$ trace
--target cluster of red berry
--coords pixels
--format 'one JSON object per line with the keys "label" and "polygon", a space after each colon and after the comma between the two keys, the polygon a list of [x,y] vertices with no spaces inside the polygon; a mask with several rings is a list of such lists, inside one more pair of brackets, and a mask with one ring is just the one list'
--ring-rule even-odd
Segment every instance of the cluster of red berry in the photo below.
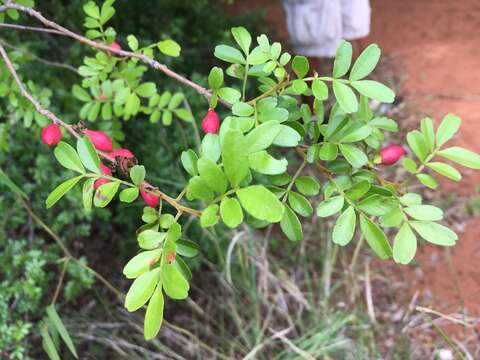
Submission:
{"label": "cluster of red berry", "polygon": [[[134,157],[134,155],[130,150],[123,148],[113,150],[113,145],[109,136],[103,132],[85,129],[83,132],[90,140],[97,150],[108,153],[108,156],[115,159],[119,157],[121,158],[130,159]],[[60,142],[62,135],[60,127],[56,124],[50,124],[43,129],[41,133],[41,139],[43,143],[49,146],[55,146]],[[154,208],[159,204],[159,198],[155,195],[147,192],[142,189],[140,191],[142,197],[147,205]],[[112,176],[112,169],[100,162],[100,168],[103,174],[107,176]],[[112,181],[107,178],[98,178],[94,184],[94,188],[97,189],[102,185]]]}

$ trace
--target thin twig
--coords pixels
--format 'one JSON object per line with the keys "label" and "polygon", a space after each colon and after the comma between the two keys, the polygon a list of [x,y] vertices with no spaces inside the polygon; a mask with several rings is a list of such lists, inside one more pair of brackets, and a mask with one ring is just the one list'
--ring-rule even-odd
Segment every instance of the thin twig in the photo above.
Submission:
{"label": "thin twig", "polygon": [[[31,102],[39,113],[49,119],[54,123],[64,128],[76,138],[80,138],[80,134],[76,132],[72,125],[68,124],[63,121],[50,111],[44,108],[37,99],[34,98],[26,89],[19,77],[10,59],[1,43],[0,44],[0,53],[8,69],[18,86],[22,95]],[[202,214],[200,211],[187,207],[182,205],[173,198],[166,194],[156,187],[145,181],[144,186],[144,190],[148,192],[156,195],[163,199],[179,211],[183,213],[188,213],[198,217]],[[114,158],[108,154],[97,150],[97,154],[111,162],[115,162]]]}
{"label": "thin twig", "polygon": [[5,23],[0,23],[0,28],[9,28],[18,30],[22,30],[38,32],[50,33],[60,35],[64,35],[64,33],[60,31],[52,29],[44,29],[46,28],[28,26],[15,24]]}
{"label": "thin twig", "polygon": [[[210,91],[194,82],[168,68],[168,66],[148,57],[145,55],[123,50],[112,49],[111,47],[92,40],[78,34],[46,18],[38,11],[32,8],[12,3],[8,3],[0,7],[0,11],[4,11],[10,9],[14,9],[35,18],[48,28],[56,30],[62,34],[94,48],[124,57],[131,58],[135,58],[143,62],[153,68],[162,72],[166,75],[195,90],[200,94],[209,100],[212,95]],[[232,105],[219,98],[219,102],[220,102],[229,107]]]}

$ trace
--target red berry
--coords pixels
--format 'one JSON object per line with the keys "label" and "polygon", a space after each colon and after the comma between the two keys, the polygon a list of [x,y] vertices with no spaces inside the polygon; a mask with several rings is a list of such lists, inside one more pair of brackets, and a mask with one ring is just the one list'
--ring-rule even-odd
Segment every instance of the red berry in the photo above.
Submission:
{"label": "red berry", "polygon": [[109,46],[111,49],[116,50],[122,50],[121,45],[116,42],[112,42]]}
{"label": "red berry", "polygon": [[129,159],[134,157],[134,155],[131,151],[127,149],[121,148],[122,149],[118,149],[111,151],[109,155],[115,158],[116,156],[123,157]]}
{"label": "red berry", "polygon": [[104,175],[111,176],[112,174],[112,170],[108,167],[106,166],[102,163],[100,163],[100,167],[101,171]]}
{"label": "red berry", "polygon": [[104,178],[100,178],[98,179],[94,182],[94,189],[97,190],[100,186],[110,182],[112,181]]}
{"label": "red berry", "polygon": [[170,251],[167,252],[167,254],[166,259],[169,264],[170,264],[174,261],[176,256],[175,252],[170,250]]}
{"label": "red berry", "polygon": [[143,199],[147,205],[153,208],[154,208],[158,205],[159,201],[159,198],[155,195],[141,190],[140,192]]}
{"label": "red berry", "polygon": [[43,129],[41,133],[41,141],[45,144],[49,146],[54,146],[58,144],[62,137],[62,134],[59,126],[55,124],[50,124],[44,128]]}
{"label": "red berry", "polygon": [[381,162],[382,165],[391,165],[397,162],[405,153],[405,152],[404,148],[396,145],[390,145],[380,150]]}
{"label": "red berry", "polygon": [[205,133],[209,133],[216,134],[218,131],[220,123],[219,118],[214,109],[209,109],[207,113],[207,114],[202,121],[201,127]]}
{"label": "red berry", "polygon": [[110,138],[103,132],[102,131],[84,130],[84,134],[88,136],[97,150],[108,152],[112,151],[112,142]]}
{"label": "red berry", "polygon": [[103,94],[100,94],[98,98],[99,101],[102,102],[106,101],[107,100],[107,96]]}

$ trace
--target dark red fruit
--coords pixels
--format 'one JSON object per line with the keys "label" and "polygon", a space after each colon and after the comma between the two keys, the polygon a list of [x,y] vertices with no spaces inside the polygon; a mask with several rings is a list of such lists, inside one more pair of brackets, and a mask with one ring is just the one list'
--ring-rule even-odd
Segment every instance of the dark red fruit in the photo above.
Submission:
{"label": "dark red fruit", "polygon": [[112,181],[104,178],[99,178],[101,179],[97,179],[94,183],[94,189],[97,190],[100,186],[110,182]]}
{"label": "dark red fruit", "polygon": [[147,205],[153,208],[154,208],[158,205],[159,201],[159,198],[155,195],[141,190],[140,192],[143,199]]}
{"label": "dark red fruit", "polygon": [[403,147],[395,145],[390,145],[380,150],[381,164],[384,165],[391,165],[397,162],[405,153],[405,151]]}
{"label": "dark red fruit", "polygon": [[108,152],[112,151],[112,142],[110,138],[103,132],[102,131],[84,130],[84,134],[88,136],[96,149],[102,151]]}
{"label": "dark red fruit", "polygon": [[108,167],[103,164],[103,163],[100,163],[100,169],[103,174],[108,176],[112,176],[112,170]]}
{"label": "dark red fruit", "polygon": [[218,131],[220,123],[219,118],[215,110],[210,108],[207,113],[207,114],[202,121],[201,127],[205,133],[209,133],[216,134]]}
{"label": "dark red fruit", "polygon": [[116,156],[123,157],[129,159],[134,157],[134,155],[131,151],[127,149],[121,148],[122,149],[118,149],[111,151],[109,155],[115,158]]}
{"label": "dark red fruit", "polygon": [[58,144],[62,137],[62,134],[59,126],[55,124],[51,124],[43,128],[43,129],[41,133],[41,141],[45,144],[49,146],[54,146]]}
{"label": "dark red fruit", "polygon": [[110,44],[109,47],[114,50],[122,50],[121,46],[116,42],[114,42]]}

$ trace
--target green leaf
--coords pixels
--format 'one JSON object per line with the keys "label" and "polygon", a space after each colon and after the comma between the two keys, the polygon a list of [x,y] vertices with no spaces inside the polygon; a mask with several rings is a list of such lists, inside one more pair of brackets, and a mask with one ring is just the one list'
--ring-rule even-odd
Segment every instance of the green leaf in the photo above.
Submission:
{"label": "green leaf", "polygon": [[339,147],[340,151],[345,158],[352,166],[356,168],[360,168],[364,166],[364,165],[368,163],[368,159],[364,152],[358,148],[352,145],[342,144],[340,144]]}
{"label": "green leaf", "polygon": [[191,178],[188,184],[187,189],[187,197],[189,200],[198,199],[202,200],[209,201],[213,200],[213,195],[214,197],[213,191],[207,184],[200,176],[196,176]]}
{"label": "green leaf", "polygon": [[134,50],[134,52],[138,50],[139,44],[137,38],[133,35],[128,35],[127,37],[127,41],[128,45],[133,52]]}
{"label": "green leaf", "polygon": [[150,271],[144,273],[135,279],[128,292],[125,298],[125,306],[129,312],[135,311],[142,307],[151,297],[159,280],[160,268],[157,268]]}
{"label": "green leaf", "polygon": [[281,124],[279,125],[280,129],[280,130],[278,134],[275,138],[273,142],[273,145],[284,147],[295,147],[298,145],[302,138],[300,134],[295,130],[291,127],[286,125]]}
{"label": "green leaf", "polygon": [[164,298],[161,284],[158,284],[153,294],[150,299],[145,315],[144,324],[144,336],[146,340],[150,340],[156,337],[160,329],[163,320],[164,306]]}
{"label": "green leaf", "polygon": [[118,181],[114,181],[103,184],[96,191],[94,198],[94,205],[101,208],[106,207],[110,202],[113,198],[117,192],[120,184]]}
{"label": "green leaf", "polygon": [[173,299],[180,300],[185,299],[188,295],[189,288],[189,284],[183,275],[182,275],[174,264],[167,264],[163,266],[162,271],[161,277],[162,277],[163,288],[167,296]]}
{"label": "green leaf", "polygon": [[198,160],[197,165],[200,176],[210,188],[219,194],[223,194],[227,189],[228,184],[227,179],[225,175],[221,169],[216,163],[209,159],[203,157]]}
{"label": "green leaf", "polygon": [[433,222],[425,221],[410,221],[409,223],[420,236],[425,240],[434,244],[444,246],[454,246],[458,238],[458,237],[453,231],[446,227],[442,225]]}
{"label": "green leaf", "polygon": [[51,360],[61,360],[56,348],[55,344],[46,327],[42,326],[40,329],[40,334],[42,337],[42,343],[44,351],[46,352],[50,359]]}
{"label": "green leaf", "polygon": [[56,187],[49,195],[46,200],[46,208],[48,209],[50,208],[58,201],[69,191],[84,177],[82,176],[78,176],[67,180]]}
{"label": "green leaf", "polygon": [[127,101],[125,105],[125,113],[128,114],[133,115],[137,114],[140,108],[141,103],[139,98],[136,93],[132,92],[128,97]]}
{"label": "green leaf", "polygon": [[178,254],[182,256],[191,258],[197,256],[198,254],[198,245],[194,242],[189,240],[181,239],[176,242],[176,249]]}
{"label": "green leaf", "polygon": [[298,79],[303,79],[307,74],[309,70],[309,64],[308,59],[304,56],[303,56],[298,55],[293,58],[292,65],[292,69],[296,75]]}
{"label": "green leaf", "polygon": [[78,85],[76,83],[72,88],[72,93],[74,96],[74,97],[83,102],[89,102],[92,100],[88,92]]}
{"label": "green leaf", "polygon": [[351,70],[349,78],[352,82],[353,81],[359,80],[369,75],[375,68],[380,58],[381,52],[380,48],[375,44],[371,44],[365,49],[357,59],[354,64]]}
{"label": "green leaf", "polygon": [[399,129],[398,124],[392,119],[385,117],[374,117],[369,123],[370,125],[380,129],[392,132],[397,132]]}
{"label": "green leaf", "polygon": [[243,27],[234,27],[230,30],[235,40],[240,47],[244,52],[247,56],[249,53],[252,39],[250,33]]}
{"label": "green leaf", "polygon": [[58,162],[64,167],[71,170],[81,173],[85,173],[85,170],[80,159],[80,158],[75,150],[72,146],[65,142],[61,141],[55,148],[54,152],[55,158],[56,156]]}
{"label": "green leaf", "polygon": [[466,167],[474,169],[480,169],[480,155],[476,153],[466,149],[459,147],[452,147],[442,150],[437,153],[438,155],[455,162]]}
{"label": "green leaf", "polygon": [[160,249],[156,249],[154,250],[141,252],[130,260],[123,269],[123,273],[128,279],[132,279],[136,278],[150,270],[150,267],[154,265],[159,261],[162,250]]}
{"label": "green leaf", "polygon": [[356,183],[346,191],[345,190],[345,195],[349,200],[353,201],[359,199],[365,195],[369,190],[370,189],[370,185],[369,181],[365,180],[363,180]]}
{"label": "green leaf", "polygon": [[358,101],[356,95],[350,87],[339,81],[333,80],[333,88],[334,94],[342,110],[346,113],[352,113],[357,112],[358,108]]}
{"label": "green leaf", "polygon": [[444,176],[452,180],[456,181],[460,181],[462,178],[460,172],[451,166],[447,164],[439,162],[431,162],[426,164],[427,167]]}
{"label": "green leaf", "polygon": [[181,48],[179,44],[173,40],[169,39],[161,41],[157,44],[159,50],[164,54],[168,56],[177,57],[179,56],[181,52]]}
{"label": "green leaf", "polygon": [[145,167],[141,165],[134,165],[130,170],[130,177],[132,181],[135,185],[139,186],[143,183],[145,179],[146,173]]}
{"label": "green leaf", "polygon": [[288,201],[292,209],[298,214],[304,217],[308,217],[313,213],[313,209],[312,206],[308,200],[304,196],[299,194],[292,191],[290,191],[288,195]]}
{"label": "green leaf", "polygon": [[429,205],[414,205],[404,209],[405,214],[406,213],[411,217],[416,220],[429,221],[438,221],[443,219],[443,211],[439,208]]}
{"label": "green leaf", "polygon": [[289,207],[285,205],[285,208],[283,216],[280,222],[280,226],[283,232],[289,240],[294,241],[299,241],[303,239],[303,232],[301,224],[297,216]]}
{"label": "green leaf", "polygon": [[240,100],[241,96],[241,93],[237,90],[233,88],[227,87],[222,87],[222,88],[218,90],[218,95],[219,97],[227,102],[231,103],[235,103]]}
{"label": "green leaf", "polygon": [[393,250],[393,258],[395,262],[402,264],[407,264],[411,262],[415,255],[417,247],[417,238],[406,221],[400,229],[395,237],[394,241]]}
{"label": "green leaf", "polygon": [[350,85],[360,93],[368,97],[383,103],[393,103],[395,98],[395,93],[388,87],[376,81],[368,80],[362,80],[358,81],[352,81]]}
{"label": "green leaf", "polygon": [[135,91],[138,95],[142,97],[147,98],[151,97],[156,94],[157,90],[156,88],[156,84],[152,82],[147,82],[138,86],[135,90]]}
{"label": "green leaf", "polygon": [[208,78],[208,82],[209,86],[212,90],[216,90],[220,89],[223,84],[224,80],[224,76],[223,71],[221,68],[217,67],[213,67],[210,72]]}
{"label": "green leaf", "polygon": [[398,208],[398,203],[396,199],[392,197],[388,197],[382,196],[378,194],[373,194],[360,202],[357,206],[361,210],[372,216],[380,216],[388,214],[396,208]]}
{"label": "green leaf", "polygon": [[313,177],[309,176],[300,176],[302,177],[298,177],[295,181],[295,185],[298,191],[303,194],[307,196],[314,196],[318,194],[320,189],[320,186],[318,182]]}
{"label": "green leaf", "polygon": [[382,260],[386,260],[392,256],[392,250],[390,245],[383,231],[374,223],[368,218],[362,214],[360,216],[360,227],[363,234],[367,242],[376,255],[382,259]]}
{"label": "green leaf", "polygon": [[311,88],[314,96],[317,100],[323,101],[328,99],[328,93],[329,93],[327,85],[322,81],[317,78],[315,78],[312,82]]}
{"label": "green leaf", "polygon": [[346,130],[341,137],[340,136],[339,142],[345,143],[349,143],[356,142],[363,140],[369,136],[372,132],[372,127],[368,125],[364,125],[357,122],[356,122]]}
{"label": "green leaf", "polygon": [[337,48],[336,53],[333,70],[333,77],[338,78],[343,77],[347,73],[350,68],[352,60],[352,44],[344,40],[341,40]]}
{"label": "green leaf", "polygon": [[400,201],[403,205],[408,206],[420,205],[422,202],[422,198],[419,194],[413,193],[407,193],[401,197],[400,200]]}
{"label": "green leaf", "polygon": [[413,131],[408,133],[407,136],[407,141],[409,146],[415,154],[422,162],[425,161],[428,155],[429,151],[428,152],[428,147],[423,136],[419,131],[415,130]]}
{"label": "green leaf", "polygon": [[270,175],[274,175],[284,173],[287,169],[288,162],[285,158],[278,160],[273,157],[268,153],[263,150],[253,153],[249,154],[248,159],[250,168],[260,173]]}
{"label": "green leaf", "polygon": [[51,322],[72,354],[76,358],[78,359],[78,356],[75,347],[71,338],[69,334],[57,312],[53,304],[47,307],[46,310],[48,316]]}
{"label": "green leaf", "polygon": [[431,176],[427,174],[417,174],[416,176],[419,181],[424,185],[431,189],[435,190],[438,186],[438,184],[436,180]]}
{"label": "green leaf", "polygon": [[428,148],[430,152],[434,150],[435,146],[435,135],[433,123],[432,119],[428,118],[425,118],[421,120],[421,131],[423,135]]}
{"label": "green leaf", "polygon": [[216,134],[207,133],[204,137],[201,144],[201,152],[202,156],[216,162],[220,159],[221,153],[221,149],[219,136]]}
{"label": "green leaf", "polygon": [[281,128],[280,124],[276,120],[272,120],[264,123],[254,128],[251,132],[247,134],[246,139],[246,145],[247,147],[243,150],[247,150],[250,153],[254,153],[267,148],[272,144],[277,136],[280,132]]}
{"label": "green leaf", "polygon": [[354,208],[350,206],[338,217],[333,229],[332,236],[333,242],[339,245],[344,246],[350,242],[353,237],[355,231],[356,223],[356,214]]}
{"label": "green leaf", "polygon": [[203,228],[204,228],[215,226],[219,219],[218,213],[220,207],[216,204],[211,204],[203,211],[201,216],[200,219],[200,223]]}
{"label": "green leaf", "polygon": [[87,211],[87,212],[91,211],[93,200],[94,189],[94,185],[95,179],[91,178],[85,181],[83,185],[82,194],[82,199],[84,207]]}
{"label": "green leaf", "polygon": [[181,161],[184,168],[187,172],[189,175],[193,176],[198,175],[197,164],[198,158],[196,154],[193,150],[189,149],[190,150],[184,151],[182,152],[181,157]]}
{"label": "green leaf", "polygon": [[150,250],[155,249],[165,240],[167,233],[163,232],[159,232],[155,230],[151,229],[148,229],[143,231],[138,235],[137,240],[139,244],[139,246],[143,249]]}
{"label": "green leaf", "polygon": [[324,161],[331,161],[336,159],[338,154],[338,149],[337,145],[333,143],[325,142],[322,146],[319,151],[319,158]]}
{"label": "green leaf", "polygon": [[253,106],[243,102],[238,102],[233,105],[232,110],[233,114],[237,115],[238,116],[244,116],[246,117],[251,115],[254,113],[254,109]]}
{"label": "green leaf", "polygon": [[320,203],[317,208],[317,216],[322,217],[328,217],[338,212],[343,208],[344,202],[344,197],[342,196],[334,196],[336,197],[331,197],[331,198]]}
{"label": "green leaf", "polygon": [[243,212],[240,204],[237,199],[224,197],[221,202],[220,207],[220,213],[222,220],[227,226],[231,228],[235,228],[243,222]]}
{"label": "green leaf", "polygon": [[222,158],[224,167],[224,171],[232,186],[235,187],[239,185],[243,179],[247,176],[249,171],[247,154],[246,150],[248,150],[247,141],[240,131],[236,130],[228,130],[224,137],[222,147]]}
{"label": "green leaf", "polygon": [[241,52],[235,48],[225,45],[219,45],[215,47],[214,56],[223,61],[236,64],[245,64],[245,59]]}
{"label": "green leaf", "polygon": [[447,114],[442,121],[437,130],[437,146],[441,146],[451,139],[456,133],[459,129],[461,122],[460,118],[452,114]]}
{"label": "green leaf", "polygon": [[254,217],[260,220],[264,220],[273,223],[281,221],[283,216],[284,206],[273,193],[263,186],[261,185],[254,185],[237,190],[237,195],[243,208]]}
{"label": "green leaf", "polygon": [[414,174],[416,173],[418,168],[416,164],[412,159],[408,158],[404,158],[402,163],[404,168],[409,172],[409,173]]}
{"label": "green leaf", "polygon": [[84,3],[83,9],[85,13],[89,16],[93,18],[98,19],[100,18],[100,10],[98,6],[96,5],[94,1],[90,1],[85,4]]}

